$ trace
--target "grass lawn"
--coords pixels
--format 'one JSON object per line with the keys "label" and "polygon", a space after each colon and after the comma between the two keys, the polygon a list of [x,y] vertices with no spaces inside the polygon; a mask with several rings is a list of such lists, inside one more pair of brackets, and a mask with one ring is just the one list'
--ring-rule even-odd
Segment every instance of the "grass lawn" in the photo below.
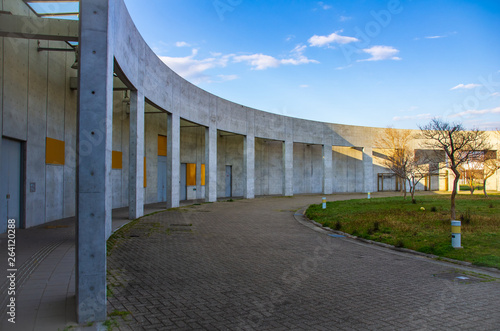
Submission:
{"label": "grass lawn", "polygon": [[500,268],[500,194],[489,194],[488,199],[481,195],[470,195],[460,194],[456,198],[457,220],[462,220],[462,235],[461,242],[464,249],[453,249],[451,244],[450,195],[416,196],[416,204],[412,204],[409,198],[404,201],[402,197],[365,199],[327,202],[327,207],[324,211],[320,204],[310,206],[305,213],[307,217],[333,229],[338,230],[360,237],[439,256],[470,262],[476,265]]}
{"label": "grass lawn", "polygon": [[[465,192],[470,192],[470,185],[460,185],[460,191]],[[481,191],[483,190],[483,186],[481,185],[474,185],[475,191]]]}

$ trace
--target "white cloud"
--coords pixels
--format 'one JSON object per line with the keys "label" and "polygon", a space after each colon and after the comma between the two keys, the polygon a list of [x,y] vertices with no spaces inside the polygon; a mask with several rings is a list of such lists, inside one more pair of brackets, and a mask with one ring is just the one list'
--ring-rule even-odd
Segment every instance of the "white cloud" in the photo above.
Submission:
{"label": "white cloud", "polygon": [[500,96],[500,92],[495,92],[491,94],[492,97],[496,97]]}
{"label": "white cloud", "polygon": [[358,60],[358,62],[367,61],[393,60],[400,60],[402,59],[396,56],[399,52],[400,51],[396,49],[391,46],[373,46],[373,47],[365,49],[362,51],[371,55],[371,57],[367,59]]}
{"label": "white cloud", "polygon": [[233,80],[238,79],[238,76],[236,75],[220,75],[216,76],[218,77],[223,81],[229,81]]}
{"label": "white cloud", "polygon": [[352,19],[352,17],[346,16],[341,15],[339,19],[340,22],[344,22]]}
{"label": "white cloud", "polygon": [[350,64],[346,66],[341,66],[334,68],[337,70],[342,70],[352,67],[352,64]]}
{"label": "white cloud", "polygon": [[310,86],[306,84],[303,84],[298,87],[303,88],[307,88]]}
{"label": "white cloud", "polygon": [[429,120],[435,118],[436,118],[436,116],[429,113],[425,113],[427,114],[410,115],[406,116],[397,116],[393,117],[392,121],[414,120]]}
{"label": "white cloud", "polygon": [[318,2],[318,5],[324,10],[328,10],[332,8],[332,6],[330,5],[328,5],[323,2]]}
{"label": "white cloud", "polygon": [[[319,47],[328,46],[333,43],[342,44],[346,44],[359,41],[359,39],[353,37],[343,36],[339,35],[336,31],[327,36],[321,36],[315,35],[308,39],[309,45],[315,47]],[[341,30],[337,32],[342,32],[342,30]]]}
{"label": "white cloud", "polygon": [[291,52],[292,58],[280,60],[282,64],[288,64],[295,65],[313,63],[319,63],[318,61],[310,59],[303,55],[303,53],[307,47],[308,46],[304,45],[298,44]]}
{"label": "white cloud", "polygon": [[163,62],[178,74],[184,78],[189,80],[196,84],[203,82],[211,82],[210,76],[203,73],[210,69],[218,67],[225,67],[231,55],[211,57],[204,59],[195,59],[198,53],[198,49],[192,49],[191,55],[184,57],[177,57],[159,56],[162,62]]}
{"label": "white cloud", "polygon": [[466,124],[470,127],[477,127],[484,130],[496,130],[500,127],[500,123],[499,121],[495,122],[489,122],[491,121],[486,122],[476,121],[467,121]]}
{"label": "white cloud", "polygon": [[215,68],[225,68],[230,61],[234,63],[244,62],[252,66],[254,70],[264,70],[268,68],[277,67],[281,65],[296,65],[312,63],[319,63],[317,60],[309,59],[302,54],[308,46],[302,45],[297,45],[290,53],[289,58],[282,59],[278,59],[272,56],[263,54],[240,55],[230,54],[224,55],[221,53],[210,52],[210,57],[203,59],[198,59],[198,49],[193,48],[190,55],[183,57],[158,56],[161,60],[179,75],[195,84],[203,83],[208,83],[233,80],[239,77],[235,75],[221,75],[215,76],[219,79],[212,79],[212,76],[206,74],[205,71]]}
{"label": "white cloud", "polygon": [[234,56],[233,59],[234,62],[245,62],[253,66],[252,70],[264,70],[268,68],[277,67],[281,65],[296,65],[312,63],[320,63],[317,61],[312,59],[308,59],[303,53],[307,46],[303,45],[297,45],[291,52],[291,57],[286,59],[278,59],[272,56],[267,55],[260,53],[259,54],[245,55]]}
{"label": "white cloud", "polygon": [[455,31],[440,35],[435,35],[425,36],[421,38],[419,37],[414,38],[414,40],[427,39],[437,39],[446,38],[452,35],[454,35],[458,33]]}
{"label": "white cloud", "polygon": [[260,54],[244,55],[234,56],[233,61],[238,63],[239,62],[246,62],[253,66],[255,70],[263,70],[272,67],[277,67],[280,65],[280,61],[272,56],[266,55],[259,53]]}
{"label": "white cloud", "polygon": [[450,89],[450,90],[465,89],[471,89],[482,86],[479,84],[458,84],[458,85]]}
{"label": "white cloud", "polygon": [[418,109],[420,108],[416,106],[412,106],[410,107],[409,108],[405,110],[401,110],[401,112],[413,112]]}
{"label": "white cloud", "polygon": [[183,41],[179,41],[175,43],[175,46],[178,47],[191,47],[189,46],[191,45],[186,42]]}
{"label": "white cloud", "polygon": [[473,117],[490,114],[500,114],[500,107],[496,107],[496,108],[485,109],[479,110],[468,110],[451,115],[450,117]]}

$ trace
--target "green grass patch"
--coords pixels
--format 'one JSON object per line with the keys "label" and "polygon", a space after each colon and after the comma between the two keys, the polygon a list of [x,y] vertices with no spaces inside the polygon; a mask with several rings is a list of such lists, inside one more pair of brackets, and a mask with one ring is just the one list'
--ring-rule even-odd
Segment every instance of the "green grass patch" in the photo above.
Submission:
{"label": "green grass patch", "polygon": [[306,217],[333,229],[342,231],[363,238],[440,256],[470,262],[476,265],[500,268],[500,194],[491,194],[487,197],[479,195],[458,195],[456,199],[456,220],[462,220],[462,243],[463,249],[453,249],[451,244],[450,195],[416,196],[416,204],[400,197],[380,198],[327,202],[327,208],[323,210],[321,204],[310,206],[306,212]]}
{"label": "green grass patch", "polygon": [[[470,191],[470,185],[460,185],[460,191]],[[477,190],[481,190],[481,191],[483,190],[483,186],[481,185],[474,185],[474,189]]]}

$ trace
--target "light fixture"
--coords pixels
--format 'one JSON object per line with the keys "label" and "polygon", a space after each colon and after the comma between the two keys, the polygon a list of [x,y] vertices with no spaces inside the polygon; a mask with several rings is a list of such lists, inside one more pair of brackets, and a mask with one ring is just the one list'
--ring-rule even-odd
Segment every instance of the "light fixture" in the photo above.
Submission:
{"label": "light fixture", "polygon": [[79,65],[78,59],[79,55],[79,50],[78,46],[76,46],[74,47],[75,55],[75,61],[71,67],[73,69],[78,69]]}
{"label": "light fixture", "polygon": [[123,98],[122,102],[127,104],[130,105],[130,98],[128,94],[128,90],[125,90],[124,98]]}

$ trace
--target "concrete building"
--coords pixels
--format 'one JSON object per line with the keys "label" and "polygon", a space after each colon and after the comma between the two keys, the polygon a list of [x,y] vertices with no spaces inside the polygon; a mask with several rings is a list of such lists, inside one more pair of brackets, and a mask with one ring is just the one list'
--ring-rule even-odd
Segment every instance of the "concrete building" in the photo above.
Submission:
{"label": "concrete building", "polygon": [[[250,108],[215,96],[189,83],[161,62],[139,34],[122,0],[81,0],[78,21],[51,19],[38,14],[22,0],[0,0],[0,160],[1,164],[0,231],[5,233],[8,219],[15,219],[18,227],[25,228],[76,215],[78,220],[77,284],[79,321],[104,320],[106,315],[106,239],[111,235],[111,209],[129,206],[130,220],[142,216],[144,203],[164,202],[166,207],[177,207],[182,200],[199,199],[214,201],[223,197],[252,198],[259,195],[290,195],[307,193],[368,192],[396,189],[396,180],[383,165],[382,153],[375,142],[382,129],[319,122],[287,117]],[[441,176],[433,176],[418,189],[447,190],[450,182]],[[498,190],[499,175],[487,185],[489,189]]]}

